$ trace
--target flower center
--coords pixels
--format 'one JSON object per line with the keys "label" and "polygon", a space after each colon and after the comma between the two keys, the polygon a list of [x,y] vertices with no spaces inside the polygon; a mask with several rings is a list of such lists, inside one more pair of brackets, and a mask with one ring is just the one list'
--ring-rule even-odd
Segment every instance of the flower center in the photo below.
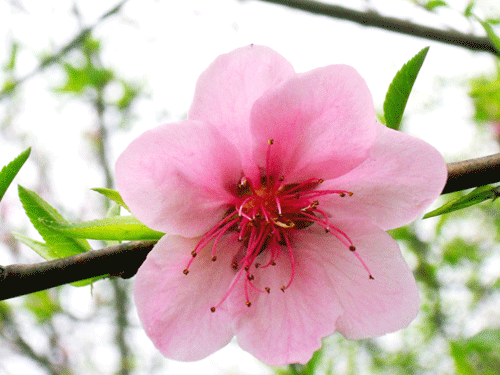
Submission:
{"label": "flower center", "polygon": [[[282,254],[282,249],[286,246],[286,252],[291,264],[291,274],[288,283],[280,288],[282,292],[289,288],[295,277],[295,262],[290,237],[293,232],[316,224],[322,227],[337,238],[356,256],[368,273],[369,277],[374,279],[367,266],[356,251],[352,241],[345,232],[330,223],[327,213],[320,209],[318,198],[326,195],[353,196],[352,192],[344,190],[325,190],[317,189],[324,181],[319,178],[312,178],[296,183],[284,184],[284,177],[277,178],[269,174],[271,149],[273,141],[269,139],[266,163],[266,169],[262,171],[260,180],[256,185],[243,176],[237,185],[234,204],[229,208],[224,217],[216,226],[206,233],[191,253],[192,257],[184,271],[185,276],[189,273],[189,267],[199,251],[212,241],[212,261],[216,261],[217,244],[224,234],[236,231],[244,250],[244,255],[233,261],[232,267],[237,273],[228,291],[218,305],[210,308],[213,313],[224,302],[234,288],[241,276],[245,276],[244,289],[247,307],[251,306],[248,290],[250,288],[262,293],[270,293],[270,288],[266,287],[262,290],[256,287],[253,282],[255,278],[251,271],[252,266],[256,268],[274,266]],[[256,263],[257,257],[265,251],[269,252],[269,261],[265,264]]]}

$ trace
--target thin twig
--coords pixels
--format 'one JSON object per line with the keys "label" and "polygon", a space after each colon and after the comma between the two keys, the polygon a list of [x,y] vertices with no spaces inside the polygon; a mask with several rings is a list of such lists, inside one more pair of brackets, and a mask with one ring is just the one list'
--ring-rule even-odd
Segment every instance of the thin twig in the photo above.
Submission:
{"label": "thin twig", "polygon": [[105,20],[110,16],[118,12],[121,8],[128,0],[123,0],[107,12],[100,16],[94,24],[85,28],[67,44],[56,53],[43,59],[40,63],[34,70],[20,78],[12,82],[11,83],[8,91],[0,92],[0,100],[1,100],[10,95],[16,87],[34,76],[58,61],[70,51],[77,47],[89,36],[93,29]]}
{"label": "thin twig", "polygon": [[81,280],[104,275],[119,276],[126,278],[133,276],[155,244],[153,241],[137,241],[122,244],[80,254],[70,257],[39,263],[27,265],[21,264],[0,267],[0,300],[6,299],[26,294]]}
{"label": "thin twig", "polygon": [[487,37],[481,37],[469,34],[462,33],[452,30],[442,30],[413,23],[409,21],[384,16],[372,11],[359,11],[335,5],[327,4],[312,0],[259,0],[262,1],[272,3],[312,13],[350,21],[366,26],[371,26],[384,29],[395,32],[449,44],[466,48],[471,50],[489,52],[495,54],[500,54]]}
{"label": "thin twig", "polygon": [[448,164],[448,179],[442,193],[445,194],[449,193],[498,182],[500,181],[500,153],[480,158],[467,160]]}

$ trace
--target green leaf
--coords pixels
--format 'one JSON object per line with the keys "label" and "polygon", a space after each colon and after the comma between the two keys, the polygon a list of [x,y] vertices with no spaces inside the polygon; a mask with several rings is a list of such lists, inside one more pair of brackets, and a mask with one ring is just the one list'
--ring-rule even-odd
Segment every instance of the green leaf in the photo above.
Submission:
{"label": "green leaf", "polygon": [[444,205],[426,214],[423,218],[427,218],[436,216],[466,208],[467,207],[478,204],[490,199],[495,200],[500,194],[500,187],[493,187],[489,185],[485,185],[477,188],[467,194],[467,195],[456,198],[450,201]]}
{"label": "green leaf", "polygon": [[488,22],[483,21],[476,16],[474,16],[475,19],[480,22],[486,32],[488,36],[488,37],[498,52],[499,50],[500,52],[500,37],[496,35],[496,34],[491,26]]}
{"label": "green leaf", "polygon": [[28,158],[30,154],[31,148],[28,148],[19,155],[12,161],[8,165],[4,166],[0,172],[0,202],[3,197],[7,189],[10,185],[17,174]]}
{"label": "green leaf", "polygon": [[391,83],[387,92],[383,107],[385,120],[388,127],[397,130],[399,129],[403,114],[410,94],[415,81],[429,49],[427,46],[418,53],[401,68],[396,75]]}
{"label": "green leaf", "polygon": [[11,50],[9,59],[7,63],[6,63],[4,67],[4,71],[8,72],[12,72],[14,69],[16,65],[16,60],[19,48],[19,44],[17,42],[13,42],[11,46]]}
{"label": "green leaf", "polygon": [[467,6],[465,10],[464,11],[464,16],[468,18],[469,17],[471,17],[473,13],[472,12],[473,9],[475,4],[474,5],[474,1],[470,1]]}
{"label": "green leaf", "polygon": [[105,196],[116,203],[120,206],[123,207],[129,211],[131,211],[129,209],[123,200],[118,191],[106,188],[94,188],[90,190],[92,190],[97,192]]}
{"label": "green leaf", "polygon": [[447,6],[447,4],[445,1],[439,0],[430,0],[432,1],[428,1],[424,6],[424,8],[430,11],[431,11],[438,7],[443,6]]}
{"label": "green leaf", "polygon": [[148,228],[133,216],[117,216],[96,220],[73,224],[48,221],[41,221],[50,229],[61,233],[68,237],[92,239],[97,240],[111,240],[124,241],[128,240],[132,241],[139,240],[158,240],[165,234]]}
{"label": "green leaf", "polygon": [[455,364],[458,374],[463,375],[481,374],[488,375],[498,374],[500,370],[500,331],[488,328],[473,336],[450,343],[451,349],[451,353],[455,361]]}
{"label": "green leaf", "polygon": [[92,250],[87,241],[68,237],[60,233],[49,228],[40,221],[42,220],[51,221],[62,224],[68,223],[58,212],[37,194],[32,191],[19,186],[19,196],[27,215],[35,228],[46,242],[45,244],[50,250],[44,259],[53,259],[66,257]]}
{"label": "green leaf", "polygon": [[51,319],[55,313],[62,311],[61,307],[59,305],[55,299],[51,298],[51,296],[47,290],[43,290],[30,294],[25,300],[24,307],[33,313],[39,323],[47,321]]}
{"label": "green leaf", "polygon": [[37,253],[42,257],[47,260],[57,259],[58,257],[53,256],[53,252],[50,247],[48,247],[45,243],[37,241],[19,233],[12,233],[15,239],[29,247]]}

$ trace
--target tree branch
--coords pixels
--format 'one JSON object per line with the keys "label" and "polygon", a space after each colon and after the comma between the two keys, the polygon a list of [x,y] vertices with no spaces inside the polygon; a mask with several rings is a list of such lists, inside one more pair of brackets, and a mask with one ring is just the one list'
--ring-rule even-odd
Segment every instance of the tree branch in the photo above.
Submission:
{"label": "tree branch", "polygon": [[498,182],[500,181],[500,153],[480,158],[467,160],[448,164],[448,177],[447,182],[443,190],[442,194],[446,194],[449,193]]}
{"label": "tree branch", "polygon": [[118,12],[128,0],[122,0],[114,7],[107,12],[100,16],[94,24],[85,28],[57,53],[42,59],[38,66],[34,70],[20,78],[10,83],[8,90],[0,91],[0,101],[12,93],[16,87],[58,61],[70,51],[78,46],[89,36],[93,29],[105,20],[110,16]]}
{"label": "tree branch", "polygon": [[[155,245],[155,241],[135,241],[84,253],[66,258],[28,265],[12,265],[0,268],[0,300],[6,299],[65,284],[98,276],[107,275],[129,278],[133,276],[145,260],[147,255]],[[495,155],[448,164],[448,180],[442,194],[449,193],[500,181],[500,153]]]}
{"label": "tree branch", "polygon": [[351,21],[366,26],[371,26],[384,29],[395,32],[449,44],[466,48],[471,50],[489,52],[498,55],[499,53],[487,37],[481,37],[469,34],[462,33],[455,31],[438,29],[417,24],[396,18],[383,16],[375,12],[371,11],[363,12],[335,5],[326,4],[312,0],[259,0],[266,2],[277,4],[304,11],[315,14]]}
{"label": "tree branch", "polygon": [[0,267],[0,300],[6,299],[26,294],[81,280],[103,275],[120,276],[124,278],[133,277],[156,242],[150,241],[137,241],[122,244],[80,254],[70,257],[39,263],[27,265],[20,264]]}

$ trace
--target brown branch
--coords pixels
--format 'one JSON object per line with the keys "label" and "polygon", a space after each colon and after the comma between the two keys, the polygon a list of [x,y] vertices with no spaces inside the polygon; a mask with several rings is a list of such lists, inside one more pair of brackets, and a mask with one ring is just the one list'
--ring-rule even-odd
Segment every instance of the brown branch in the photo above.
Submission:
{"label": "brown branch", "polygon": [[312,0],[259,0],[266,2],[277,4],[304,11],[315,14],[351,21],[366,26],[371,26],[384,29],[395,32],[449,44],[466,48],[471,50],[489,52],[495,54],[500,54],[487,37],[481,37],[469,34],[462,33],[455,31],[438,29],[417,24],[407,21],[391,17],[384,16],[372,11],[363,12],[335,5],[327,4]]}
{"label": "brown branch", "polygon": [[119,276],[126,278],[133,277],[156,242],[150,241],[137,241],[122,244],[80,254],[66,258],[28,265],[20,264],[0,267],[0,300],[6,299],[26,294],[81,280],[104,275]]}
{"label": "brown branch", "polygon": [[448,179],[442,193],[445,194],[498,182],[500,181],[500,153],[480,158],[467,160],[448,164]]}
{"label": "brown branch", "polygon": [[[155,241],[130,242],[61,259],[29,265],[12,265],[0,268],[0,300],[6,299],[93,277],[104,275],[119,276],[123,278],[133,277],[155,244]],[[495,155],[448,164],[448,180],[442,194],[484,185],[500,181],[500,153]]]}

